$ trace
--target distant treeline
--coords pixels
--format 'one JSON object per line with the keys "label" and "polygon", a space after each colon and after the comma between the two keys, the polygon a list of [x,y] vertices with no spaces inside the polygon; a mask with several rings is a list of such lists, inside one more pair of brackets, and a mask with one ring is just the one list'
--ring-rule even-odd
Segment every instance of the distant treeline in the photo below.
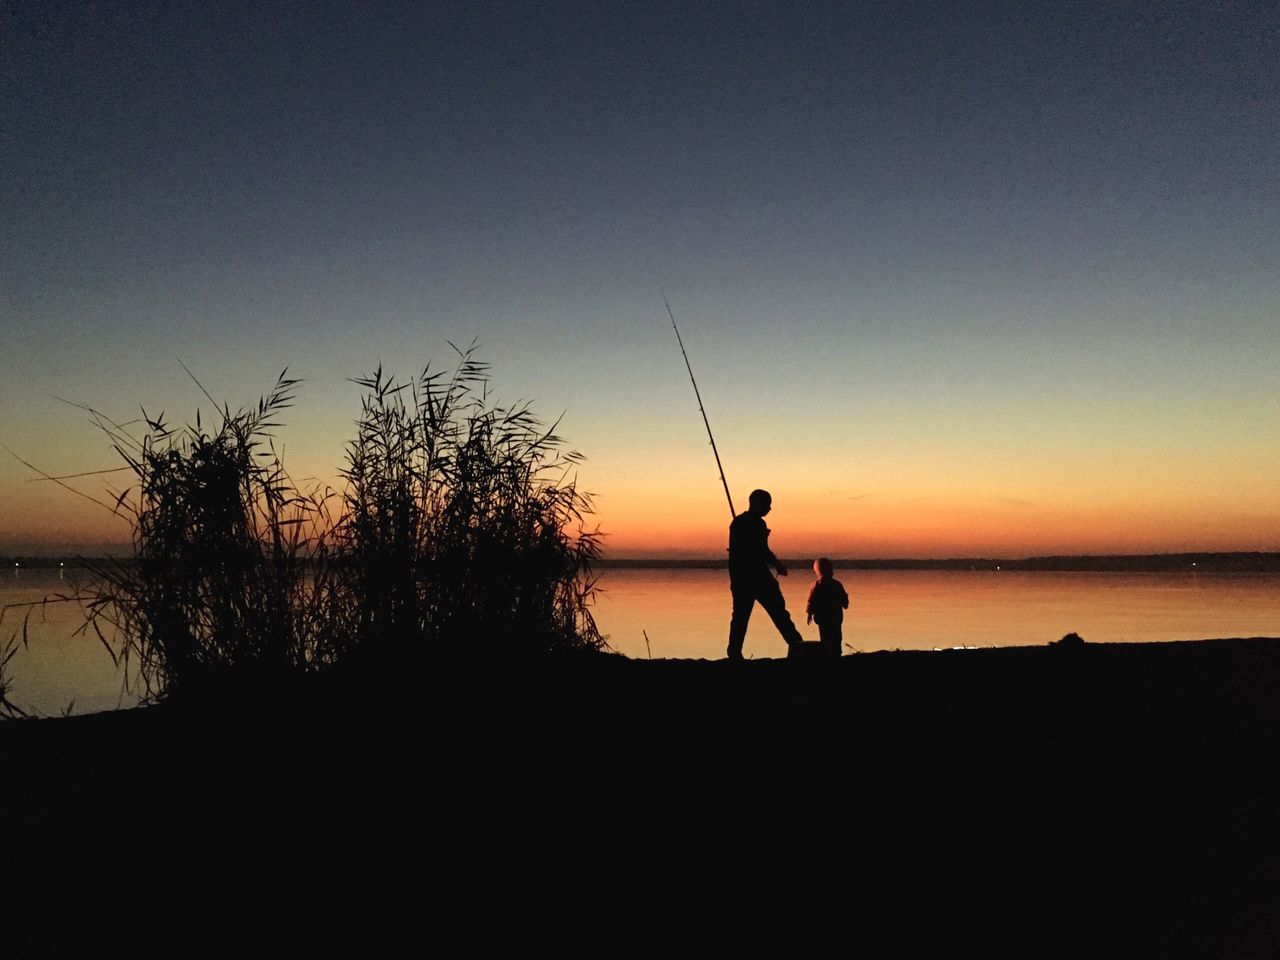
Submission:
{"label": "distant treeline", "polygon": [[[1126,555],[1050,556],[1015,559],[987,558],[913,559],[833,559],[834,566],[841,569],[862,570],[953,570],[1147,572],[1280,572],[1280,552],[1234,552],[1230,553],[1195,553]],[[599,569],[727,569],[726,559],[670,558],[603,558],[594,563]],[[103,563],[105,558],[59,558],[19,556],[0,558],[0,569],[12,567],[46,569],[92,567]],[[784,558],[789,567],[799,570],[808,569],[814,558]]]}
{"label": "distant treeline", "polygon": [[[834,566],[840,569],[859,570],[943,570],[1028,571],[1127,572],[1280,572],[1280,552],[1235,552],[1231,553],[1190,553],[1135,555],[1047,556],[1016,559],[984,558],[918,559],[833,559]],[[726,559],[605,559],[596,562],[599,568],[632,569],[723,569],[727,567]],[[788,558],[783,561],[790,567],[803,571],[813,562],[813,558]]]}

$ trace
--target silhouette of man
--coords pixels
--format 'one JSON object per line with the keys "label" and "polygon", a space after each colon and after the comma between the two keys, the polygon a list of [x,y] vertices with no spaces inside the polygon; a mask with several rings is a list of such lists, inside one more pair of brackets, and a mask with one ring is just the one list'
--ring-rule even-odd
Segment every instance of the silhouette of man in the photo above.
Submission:
{"label": "silhouette of man", "polygon": [[803,641],[788,612],[779,585],[769,568],[775,568],[779,576],[787,575],[787,568],[770,550],[768,544],[769,531],[763,519],[771,510],[771,495],[766,491],[757,489],[750,494],[748,510],[735,517],[729,528],[729,573],[733,603],[727,655],[732,660],[741,660],[747,626],[754,604],[759,601],[788,645]]}

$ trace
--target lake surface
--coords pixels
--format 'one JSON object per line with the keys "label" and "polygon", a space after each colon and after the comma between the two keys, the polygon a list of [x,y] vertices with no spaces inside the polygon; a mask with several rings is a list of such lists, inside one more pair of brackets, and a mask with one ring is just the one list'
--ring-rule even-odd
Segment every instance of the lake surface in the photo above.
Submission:
{"label": "lake surface", "polygon": [[[21,642],[24,617],[27,613],[28,647],[19,649],[5,670],[12,683],[8,698],[21,709],[43,715],[57,715],[64,712],[85,713],[136,705],[138,697],[122,691],[122,677],[98,637],[91,632],[77,636],[72,635],[85,621],[81,605],[74,602],[51,602],[39,607],[7,609],[0,620],[0,647],[13,636]],[[65,571],[45,569],[6,570],[0,573],[0,605],[24,604],[61,594],[73,594],[89,585],[91,579],[85,570],[72,568]]]}
{"label": "lake surface", "polygon": [[[852,597],[844,628],[845,652],[1044,644],[1073,631],[1094,642],[1158,641],[1244,636],[1280,636],[1280,574],[1188,574],[913,571],[836,571]],[[725,570],[605,569],[595,615],[612,648],[633,657],[721,658],[724,654],[731,606]],[[122,691],[122,677],[95,636],[72,636],[83,619],[78,605],[70,602],[34,610],[29,625],[29,648],[19,650],[7,668],[14,683],[9,697],[23,709],[45,715],[91,712],[136,704],[137,696]],[[0,605],[33,601],[57,593],[71,593],[88,582],[83,570],[25,570],[0,572]],[[746,657],[784,657],[786,648],[766,615],[757,606],[745,641]],[[817,639],[817,628],[804,626],[804,605],[813,574],[798,569],[780,582],[789,608],[806,639]],[[0,624],[0,642],[21,633],[24,610],[8,610]]]}
{"label": "lake surface", "polygon": [[[1095,642],[1149,641],[1280,635],[1280,575],[957,571],[836,571],[852,598],[844,625],[845,652],[971,646],[1037,645],[1052,641],[1071,631]],[[612,648],[633,657],[723,658],[731,610],[727,574],[722,570],[609,570],[603,571],[596,617]],[[755,607],[743,652],[748,657],[784,657],[786,647],[765,612]],[[788,608],[805,638],[817,640],[817,629],[804,624],[804,606],[813,575],[798,569],[780,581]]]}

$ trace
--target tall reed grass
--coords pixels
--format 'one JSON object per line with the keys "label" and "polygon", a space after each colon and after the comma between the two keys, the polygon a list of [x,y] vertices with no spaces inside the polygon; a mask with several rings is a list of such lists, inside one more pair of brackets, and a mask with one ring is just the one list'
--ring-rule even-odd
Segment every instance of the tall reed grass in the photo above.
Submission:
{"label": "tall reed grass", "polygon": [[591,512],[590,497],[577,489],[573,471],[582,458],[575,452],[564,452],[554,425],[546,429],[526,405],[499,407],[489,397],[488,366],[474,359],[475,344],[462,351],[452,372],[425,370],[417,380],[400,384],[379,370],[357,382],[365,391],[356,437],[350,445],[343,475],[346,487],[334,546],[343,561],[336,576],[353,619],[344,635],[355,647],[370,651],[411,641],[434,653],[467,651],[505,657],[598,648],[604,643],[588,610],[596,586],[590,569],[599,552],[598,534],[584,528],[584,517]]}
{"label": "tall reed grass", "polygon": [[8,674],[8,664],[19,648],[16,635],[9,637],[0,647],[0,719],[14,719],[27,716],[25,712],[9,699],[9,694],[13,687],[13,680]]}
{"label": "tall reed grass", "polygon": [[338,665],[420,666],[438,657],[515,658],[600,649],[606,644],[590,615],[599,535],[585,526],[592,502],[575,484],[574,469],[582,459],[525,406],[499,407],[490,395],[487,365],[475,360],[475,343],[459,353],[453,370],[426,371],[412,381],[398,382],[381,371],[355,381],[364,391],[355,436],[348,445],[340,489],[297,487],[287,472],[272,438],[281,414],[292,405],[297,381],[283,374],[257,405],[234,412],[223,404],[212,424],[172,428],[163,417],[144,417],[142,433],[93,413],[132,475],[132,485],[115,496],[115,509],[129,514],[134,532],[134,558],[95,568],[99,584],[88,600],[86,628],[95,631],[148,698],[214,685],[273,679]]}
{"label": "tall reed grass", "polygon": [[198,413],[194,426],[173,429],[163,417],[144,417],[141,435],[100,415],[94,415],[132,474],[134,485],[116,496],[115,507],[133,521],[133,558],[93,568],[99,579],[88,604],[88,625],[113,648],[127,675],[139,679],[144,695],[154,696],[212,680],[232,670],[241,676],[279,674],[306,669],[315,659],[314,584],[307,576],[307,559],[323,553],[325,532],[316,522],[325,504],[323,495],[300,493],[289,478],[271,439],[277,416],[292,404],[295,381],[282,374],[271,391],[254,406],[234,413],[224,404],[209,428]]}

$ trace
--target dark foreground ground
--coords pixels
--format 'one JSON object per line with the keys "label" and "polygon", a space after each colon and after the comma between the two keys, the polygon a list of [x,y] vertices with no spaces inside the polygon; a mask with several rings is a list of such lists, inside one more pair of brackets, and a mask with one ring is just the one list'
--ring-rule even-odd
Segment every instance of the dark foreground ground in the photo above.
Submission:
{"label": "dark foreground ground", "polygon": [[126,939],[144,952],[353,953],[425,952],[459,941],[467,953],[512,949],[597,954],[680,947],[720,953],[742,945],[793,955],[871,948],[904,956],[934,949],[1139,956],[1280,956],[1280,639],[1240,639],[1178,643],[858,654],[833,663],[636,661],[604,656],[532,666],[434,662],[388,675],[320,677],[286,693],[241,691],[120,713],[0,725],[6,922],[0,952],[73,954]]}

